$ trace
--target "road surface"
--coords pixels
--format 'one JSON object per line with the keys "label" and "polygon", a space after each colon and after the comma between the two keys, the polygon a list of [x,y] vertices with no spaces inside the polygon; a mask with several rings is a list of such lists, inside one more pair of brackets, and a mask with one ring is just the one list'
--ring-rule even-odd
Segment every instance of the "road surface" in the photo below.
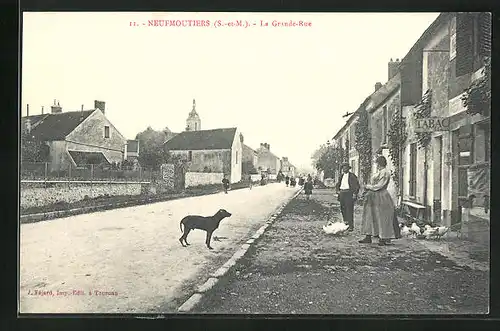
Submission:
{"label": "road surface", "polygon": [[[36,223],[20,225],[20,313],[161,313],[176,312],[177,307],[192,294],[192,288],[201,284],[237,250],[269,217],[282,203],[290,199],[298,189],[286,187],[282,184],[277,183],[264,186],[256,186],[252,189],[243,189],[199,197],[195,197],[112,210]],[[205,245],[205,231],[191,231],[188,240],[191,246],[183,248],[177,239],[181,236],[179,224],[181,219],[188,214],[212,215],[222,207],[234,215],[224,220],[214,236],[221,237],[220,241],[212,241],[213,251],[208,250]]]}
{"label": "road surface", "polygon": [[[421,240],[410,237],[394,240],[394,246],[379,247],[376,238],[372,244],[361,244],[357,242],[364,237],[361,232],[362,207],[357,205],[355,209],[355,230],[345,235],[337,237],[325,234],[322,227],[329,220],[338,221],[342,219],[339,203],[336,199],[333,190],[315,189],[309,202],[301,195],[288,204],[281,214],[243,258],[205,295],[200,303],[191,313],[226,314],[413,314],[483,314],[489,311],[489,247],[451,237],[438,240]],[[442,248],[431,250],[429,244]]]}

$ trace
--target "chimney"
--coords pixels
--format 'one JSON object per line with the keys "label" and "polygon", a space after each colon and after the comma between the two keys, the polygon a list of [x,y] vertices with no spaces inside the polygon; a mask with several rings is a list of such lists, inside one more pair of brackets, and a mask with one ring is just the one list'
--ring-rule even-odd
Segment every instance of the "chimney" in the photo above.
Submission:
{"label": "chimney", "polygon": [[381,82],[377,82],[375,85],[375,91],[376,91],[382,87],[383,85],[382,86]]}
{"label": "chimney", "polygon": [[84,109],[84,105],[82,103],[81,107],[81,111],[85,110]]}
{"label": "chimney", "polygon": [[60,113],[62,112],[62,108],[59,103],[58,101],[56,105],[56,100],[54,100],[54,104],[55,105],[51,106],[51,113],[54,114]]}
{"label": "chimney", "polygon": [[396,59],[396,61],[392,61],[394,60],[391,58],[388,64],[388,80],[389,80],[395,76],[398,72],[398,68],[400,64],[400,63],[399,59]]}
{"label": "chimney", "polygon": [[95,100],[94,103],[95,106],[93,107],[97,109],[97,108],[101,110],[104,115],[105,111],[105,103],[106,102],[102,101]]}
{"label": "chimney", "polygon": [[244,138],[242,134],[240,132],[240,142],[243,143],[244,142]]}
{"label": "chimney", "polygon": [[43,116],[44,112],[44,106],[42,106],[41,109],[41,113]]}
{"label": "chimney", "polygon": [[27,104],[27,115],[26,115],[28,118],[29,114],[29,104]]}

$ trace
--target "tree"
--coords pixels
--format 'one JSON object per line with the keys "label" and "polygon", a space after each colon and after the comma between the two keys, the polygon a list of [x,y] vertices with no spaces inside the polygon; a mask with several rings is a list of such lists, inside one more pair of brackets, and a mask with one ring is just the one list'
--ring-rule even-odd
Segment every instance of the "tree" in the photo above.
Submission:
{"label": "tree", "polygon": [[254,165],[252,161],[244,161],[242,164],[242,173],[246,175],[251,174],[258,174],[258,172]]}
{"label": "tree", "polygon": [[367,111],[363,109],[360,113],[356,123],[355,130],[355,147],[359,155],[361,178],[364,183],[368,183],[371,172],[372,160],[372,150],[371,129],[369,123],[369,119]]}
{"label": "tree", "polygon": [[49,158],[50,152],[49,147],[43,142],[35,138],[29,134],[25,130],[21,135],[21,162],[34,162],[32,163],[41,162],[47,162]]}
{"label": "tree", "polygon": [[320,148],[320,155],[315,165],[316,169],[324,172],[324,178],[333,178],[336,172],[338,172],[342,163],[344,155],[343,149],[335,146],[329,145],[321,145]]}
{"label": "tree", "polygon": [[149,127],[146,130],[136,135],[136,140],[138,140],[140,145],[140,151],[138,159],[142,167],[147,169],[151,169],[155,170],[160,168],[161,164],[167,163],[172,159],[171,155],[164,149],[164,143],[166,140],[166,135],[164,131],[156,131]]}

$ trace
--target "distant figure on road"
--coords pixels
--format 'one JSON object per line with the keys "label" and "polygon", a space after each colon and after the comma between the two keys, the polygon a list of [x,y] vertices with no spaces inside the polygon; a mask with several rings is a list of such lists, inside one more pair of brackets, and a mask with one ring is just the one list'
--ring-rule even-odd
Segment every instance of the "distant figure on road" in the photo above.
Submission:
{"label": "distant figure on road", "polygon": [[250,175],[252,174],[248,175],[249,182],[249,186],[250,190],[251,190],[253,186],[252,175]]}
{"label": "distant figure on road", "polygon": [[262,187],[264,185],[266,184],[265,175],[263,174],[261,174],[261,179],[260,183]]}
{"label": "distant figure on road", "polygon": [[296,185],[296,181],[294,177],[292,176],[290,179],[290,187],[295,187]]}
{"label": "distant figure on road", "polygon": [[356,175],[349,171],[351,167],[350,167],[348,163],[343,163],[342,168],[343,174],[341,174],[339,181],[336,186],[337,191],[344,223],[349,224],[349,231],[353,231],[354,227],[353,212],[354,214],[354,203],[357,198],[359,191],[360,187],[358,179]]}
{"label": "distant figure on road", "polygon": [[303,176],[301,175],[299,178],[299,186],[304,186],[305,182],[305,180]]}
{"label": "distant figure on road", "polygon": [[310,198],[311,193],[312,195],[313,185],[313,181],[311,176],[309,175],[306,182],[305,181],[304,188],[307,199],[308,201]]}
{"label": "distant figure on road", "polygon": [[288,188],[290,181],[290,178],[287,174],[285,178],[285,183]]}
{"label": "distant figure on road", "polygon": [[227,175],[224,175],[224,177],[222,181],[225,194],[228,194],[228,191],[230,183],[228,179],[227,180]]}
{"label": "distant figure on road", "polygon": [[283,180],[284,176],[281,170],[280,170],[277,176],[277,180],[279,184],[282,180]]}
{"label": "distant figure on road", "polygon": [[377,171],[372,178],[371,183],[365,186],[365,195],[363,211],[362,227],[362,231],[366,236],[360,243],[372,243],[372,236],[379,236],[379,245],[383,246],[392,244],[391,241],[392,238],[400,238],[400,230],[396,216],[394,203],[391,196],[387,190],[387,187],[391,179],[391,172],[386,168],[387,162],[385,156],[379,156],[376,160]]}

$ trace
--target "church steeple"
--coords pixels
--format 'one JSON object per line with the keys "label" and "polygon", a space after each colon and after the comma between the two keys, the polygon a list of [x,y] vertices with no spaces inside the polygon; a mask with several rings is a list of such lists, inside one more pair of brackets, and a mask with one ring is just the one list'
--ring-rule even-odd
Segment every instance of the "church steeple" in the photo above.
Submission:
{"label": "church steeple", "polygon": [[196,111],[196,102],[194,98],[193,100],[193,106],[191,111],[186,121],[187,125],[186,126],[186,131],[196,131],[201,130],[201,120],[197,112]]}

